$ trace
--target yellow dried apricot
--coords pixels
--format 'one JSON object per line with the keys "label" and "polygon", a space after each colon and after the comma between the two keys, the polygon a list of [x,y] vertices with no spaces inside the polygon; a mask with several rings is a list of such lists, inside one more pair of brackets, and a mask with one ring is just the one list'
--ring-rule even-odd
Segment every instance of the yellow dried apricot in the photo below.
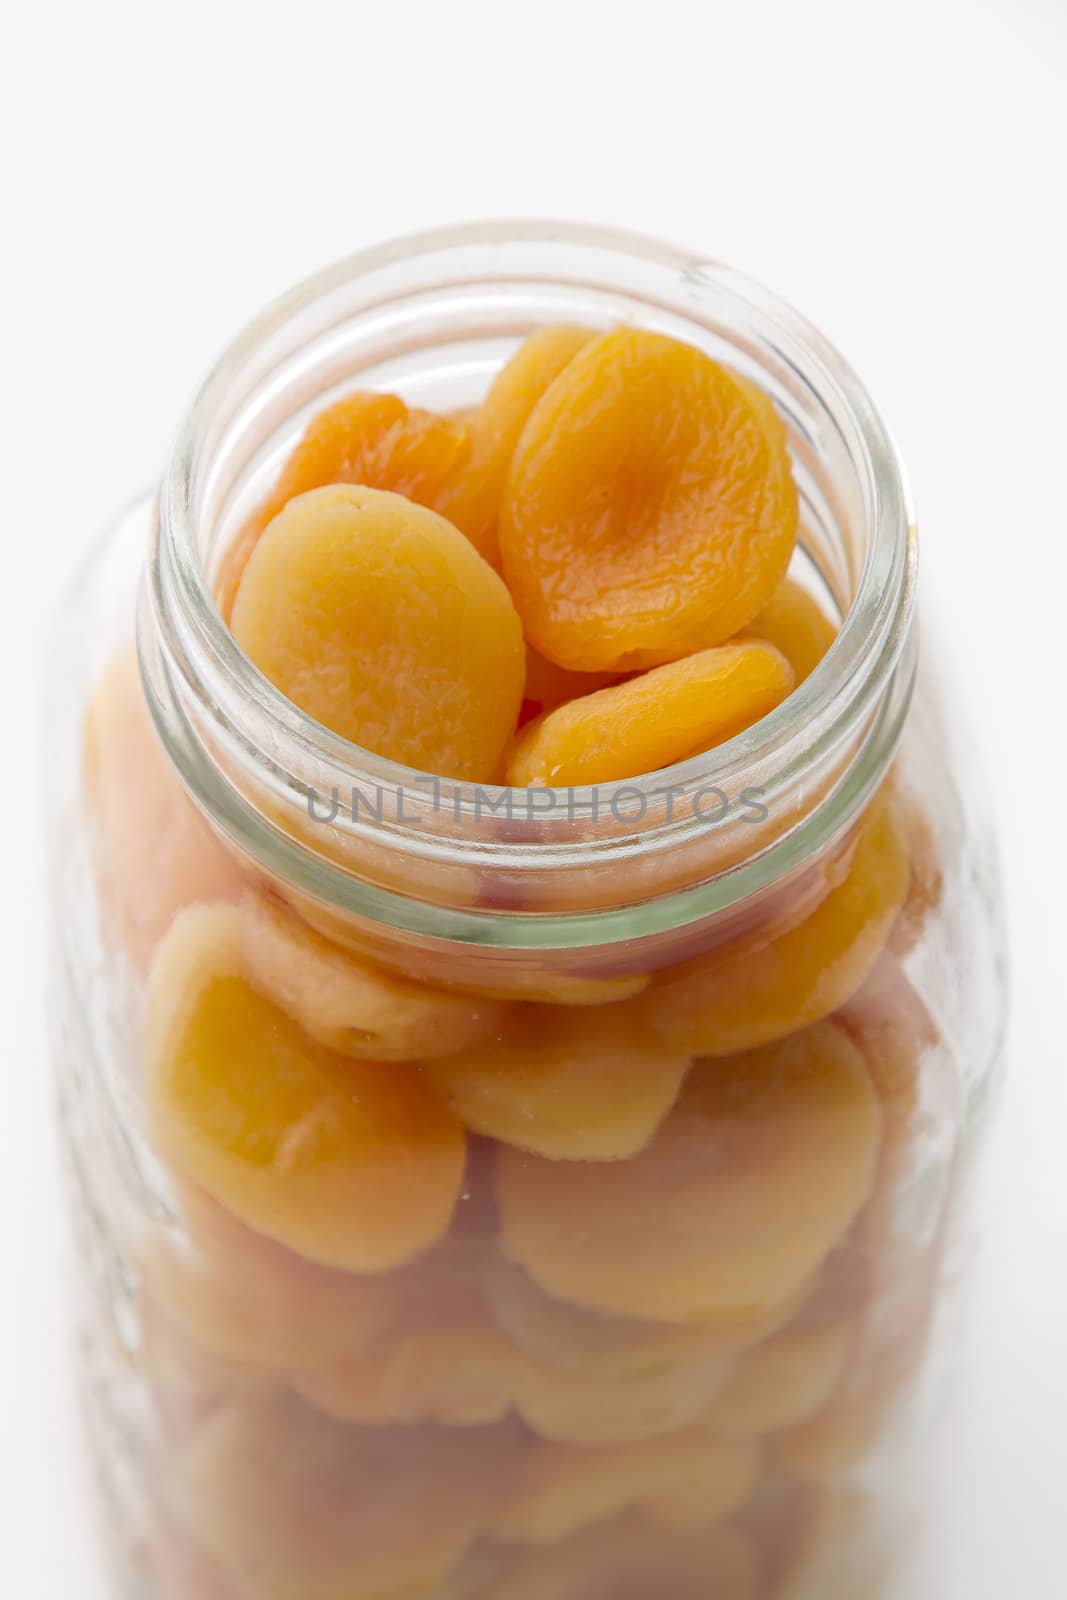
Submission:
{"label": "yellow dried apricot", "polygon": [[652,1597],[674,1600],[755,1600],[758,1589],[758,1566],[749,1541],[732,1528],[667,1529],[652,1519],[628,1513],[619,1518],[598,1523],[548,1548],[531,1551],[508,1571],[499,1585],[491,1589],[485,1600],[630,1600],[647,1600]]}
{"label": "yellow dried apricot", "polygon": [[620,1376],[550,1372],[528,1363],[521,1375],[516,1405],[527,1426],[542,1439],[562,1444],[585,1446],[632,1443],[660,1438],[697,1423],[706,1416],[714,1398],[731,1371],[731,1358],[716,1352],[691,1356],[684,1362]]}
{"label": "yellow dried apricot", "polygon": [[882,950],[907,890],[908,860],[891,808],[883,797],[874,802],[860,825],[847,874],[806,919],[765,943],[739,952],[726,947],[665,972],[647,992],[644,1003],[662,1038],[696,1054],[721,1055],[771,1042],[834,1012],[859,988]]}
{"label": "yellow dried apricot", "polygon": [[182,1522],[240,1592],[265,1600],[371,1600],[418,1594],[438,1583],[491,1521],[510,1491],[519,1445],[513,1435],[496,1430],[364,1429],[335,1423],[294,1397],[238,1403],[211,1415],[179,1463],[172,1499]]}
{"label": "yellow dried apricot", "polygon": [[294,914],[265,895],[249,892],[242,901],[241,933],[242,951],[253,984],[316,1039],[342,1054],[381,1061],[415,1061],[450,1055],[475,1044],[498,1026],[504,1009],[488,1000],[433,989],[371,965],[337,946]]}
{"label": "yellow dried apricot", "polygon": [[486,782],[494,777],[520,711],[525,663],[521,627],[505,586],[464,537],[445,519],[394,494],[351,486],[318,489],[291,501],[265,530],[249,560],[234,603],[231,628],[238,643],[264,675],[304,712],[345,738],[380,755],[449,778]]}
{"label": "yellow dried apricot", "polygon": [[872,1189],[880,1145],[881,1112],[861,1053],[840,1029],[825,1021],[762,1049],[694,1064],[673,1110],[645,1151],[622,1163],[552,1163],[505,1146],[498,1151],[497,1193],[504,1247],[548,1293],[610,1314],[675,1322],[760,1314],[801,1291],[846,1232]]}
{"label": "yellow dried apricot", "polygon": [[410,408],[395,394],[356,391],[327,407],[313,418],[285,464],[267,500],[250,518],[224,557],[216,587],[220,612],[227,621],[248,560],[264,529],[292,498],[315,489],[337,484],[353,484],[395,492],[418,504],[434,508],[436,494],[471,452],[470,432],[461,420]]}
{"label": "yellow dried apricot", "polygon": [[508,760],[507,781],[511,786],[580,786],[639,776],[683,760],[730,739],[772,711],[793,690],[794,674],[787,660],[773,645],[753,641],[722,645],[676,661],[561,706],[528,724],[517,737]]}
{"label": "yellow dried apricot", "polygon": [[203,1348],[231,1362],[281,1372],[316,1368],[356,1357],[371,1346],[398,1315],[404,1292],[391,1276],[361,1275],[318,1266],[244,1224],[203,1191],[184,1181],[179,1186],[179,1202],[184,1231],[154,1229],[137,1255],[137,1265],[146,1285],[172,1321]]}
{"label": "yellow dried apricot", "polygon": [[361,1272],[381,1271],[406,1261],[445,1234],[461,1186],[466,1152],[462,1125],[434,1099],[414,1068],[342,1057],[315,1042],[248,982],[240,953],[239,910],[198,906],[181,913],[157,953],[147,986],[146,1093],[154,1141],[162,1156],[251,1226],[319,1264]]}
{"label": "yellow dried apricot", "polygon": [[793,578],[787,576],[769,600],[738,637],[764,640],[777,647],[793,667],[798,685],[807,679],[827,653],[837,636],[837,628],[824,612],[812,594]]}
{"label": "yellow dried apricot", "polygon": [[752,1317],[726,1317],[694,1325],[661,1323],[614,1317],[550,1297],[524,1271],[498,1252],[487,1263],[484,1292],[494,1318],[513,1343],[541,1367],[579,1376],[630,1377],[667,1369],[702,1357],[732,1356],[776,1333],[796,1313],[800,1297]]}
{"label": "yellow dried apricot", "polygon": [[92,824],[94,867],[105,926],[140,973],[147,969],[154,949],[182,907],[199,902],[236,900],[244,887],[236,861],[216,837],[184,789],[155,732],[145,700],[136,654],[132,647],[117,654],[102,671],[87,712],[83,737],[83,770]]}
{"label": "yellow dried apricot", "polygon": [[843,1323],[788,1330],[747,1353],[713,1402],[706,1421],[718,1431],[729,1434],[761,1434],[797,1425],[815,1415],[831,1396],[843,1372],[853,1334],[850,1324]]}
{"label": "yellow dried apricot", "polygon": [[637,1505],[654,1514],[659,1505],[699,1505],[701,1521],[708,1525],[736,1511],[747,1499],[755,1484],[760,1453],[747,1441],[714,1439],[705,1432],[692,1431],[648,1443],[584,1449],[550,1444],[537,1445],[524,1459],[519,1489],[493,1531],[497,1537],[529,1543],[551,1543]]}
{"label": "yellow dried apricot", "polygon": [[535,406],[513,456],[501,504],[500,541],[502,565],[531,644],[551,661],[578,670],[620,670],[657,665],[726,641],[752,620],[785,575],[796,537],[797,507],[784,430],[775,412],[757,408],[732,374],[701,351],[659,334],[625,326],[592,340],[574,356]]}
{"label": "yellow dried apricot", "polygon": [[527,645],[526,658],[526,674],[521,722],[526,722],[569,701],[577,699],[619,682],[619,675],[614,673],[589,673],[572,671],[558,666]]}
{"label": "yellow dried apricot", "polygon": [[497,564],[497,523],[502,489],[511,459],[525,424],[543,393],[593,335],[590,329],[562,324],[541,328],[527,338],[495,376],[482,406],[461,416],[470,431],[470,455],[461,461],[434,497],[432,507],[455,523],[488,561]]}
{"label": "yellow dried apricot", "polygon": [[664,1048],[632,1006],[622,1003],[608,1008],[561,1008],[534,1005],[516,1006],[494,1037],[472,1044],[447,1059],[423,1063],[421,1071],[441,1099],[474,1132],[559,1160],[612,1160],[630,1156],[646,1144],[674,1102],[689,1063],[689,1056]]}

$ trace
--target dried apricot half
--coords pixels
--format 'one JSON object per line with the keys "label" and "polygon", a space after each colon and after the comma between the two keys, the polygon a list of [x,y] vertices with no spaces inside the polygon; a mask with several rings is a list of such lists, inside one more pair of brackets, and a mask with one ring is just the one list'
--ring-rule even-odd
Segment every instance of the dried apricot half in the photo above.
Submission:
{"label": "dried apricot half", "polygon": [[889,804],[883,796],[874,802],[860,825],[848,872],[806,919],[765,943],[739,952],[724,948],[666,972],[647,992],[644,1003],[664,1039],[703,1055],[728,1054],[772,1041],[830,1014],[858,990],[881,952],[906,893],[909,874],[907,854]]}
{"label": "dried apricot half", "polygon": [[519,716],[525,666],[521,626],[505,586],[457,529],[441,517],[392,493],[340,485],[296,497],[270,524],[254,548],[233,605],[233,635],[257,667],[297,706],[334,732],[378,754],[459,781],[491,781]]}
{"label": "dried apricot half", "polygon": [[500,508],[501,563],[531,644],[558,665],[580,670],[621,670],[657,665],[723,642],[749,623],[783,579],[795,541],[798,509],[783,427],[772,407],[756,406],[736,377],[700,350],[660,334],[625,326],[586,343],[548,388],[532,412],[515,451]]}
{"label": "dried apricot half", "polygon": [[569,702],[528,724],[518,736],[507,762],[507,782],[514,786],[582,786],[642,775],[683,760],[729,739],[772,711],[793,690],[794,672],[785,657],[771,644],[752,641],[720,645]]}
{"label": "dried apricot half", "polygon": [[503,1145],[498,1152],[497,1194],[504,1246],[544,1290],[574,1303],[622,1316],[692,1323],[725,1315],[754,1316],[799,1292],[845,1234],[872,1189],[880,1147],[881,1112],[863,1057],[847,1035],[825,1021],[772,1045],[730,1057],[693,1063],[676,1105],[646,1149],[624,1163],[553,1163]]}
{"label": "dried apricot half", "polygon": [[496,1536],[528,1543],[550,1543],[636,1505],[653,1512],[660,1503],[670,1504],[677,1498],[700,1503],[706,1525],[735,1512],[747,1499],[755,1485],[759,1456],[754,1445],[740,1440],[717,1440],[704,1432],[688,1431],[668,1438],[636,1444],[584,1449],[540,1443],[524,1459],[520,1487],[494,1530]]}
{"label": "dried apricot half", "polygon": [[434,989],[374,966],[341,948],[270,897],[250,891],[243,898],[241,922],[242,951],[252,982],[313,1037],[342,1054],[382,1061],[414,1061],[446,1056],[473,1045],[497,1027],[503,1008],[489,1000]]}
{"label": "dried apricot half", "polygon": [[550,1547],[529,1551],[488,1594],[487,1600],[630,1600],[645,1600],[652,1596],[673,1600],[754,1600],[758,1590],[758,1566],[749,1541],[731,1527],[668,1529],[652,1519],[627,1512],[620,1517],[595,1524]]}
{"label": "dried apricot half", "polygon": [[502,490],[513,453],[527,420],[546,388],[593,337],[592,329],[562,324],[539,329],[525,340],[495,376],[482,406],[461,416],[470,433],[470,451],[432,499],[432,507],[455,523],[487,560],[497,564],[497,521]]}
{"label": "dried apricot half", "polygon": [[422,1072],[443,1103],[449,1106],[471,1131],[558,1160],[608,1160],[626,1158],[645,1146],[674,1102],[689,1064],[689,1056],[664,1048],[630,1004],[622,1003],[612,1007],[576,1008],[529,1005],[515,1007],[495,1036],[472,1044],[446,1059],[423,1063]]}
{"label": "dried apricot half", "polygon": [[825,656],[837,637],[837,629],[811,593],[793,578],[787,576],[740,636],[764,640],[776,646],[793,667],[798,685],[806,679]]}
{"label": "dried apricot half", "polygon": [[418,504],[433,507],[437,493],[471,451],[470,433],[462,420],[410,408],[395,394],[357,391],[318,412],[283,467],[276,484],[263,505],[249,519],[224,558],[216,588],[222,616],[229,621],[236,592],[252,552],[264,529],[293,497],[331,484],[356,484],[395,492]]}
{"label": "dried apricot half", "polygon": [[445,1234],[462,1184],[466,1148],[462,1125],[435,1099],[414,1068],[342,1057],[314,1041],[248,982],[240,953],[239,910],[229,907],[191,907],[180,915],[157,953],[147,986],[146,1093],[154,1141],[161,1155],[245,1222],[312,1261],[357,1272],[375,1272],[401,1264]]}

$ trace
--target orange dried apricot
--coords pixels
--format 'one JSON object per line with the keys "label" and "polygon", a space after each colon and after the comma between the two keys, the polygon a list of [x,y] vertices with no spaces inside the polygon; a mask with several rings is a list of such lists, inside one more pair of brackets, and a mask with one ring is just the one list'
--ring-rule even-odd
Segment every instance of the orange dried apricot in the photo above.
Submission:
{"label": "orange dried apricot", "polygon": [[476,1433],[432,1429],[366,1429],[336,1424],[294,1397],[235,1404],[210,1417],[180,1461],[172,1497],[182,1522],[240,1592],[265,1600],[373,1600],[417,1594],[439,1582],[489,1524],[509,1493],[519,1444],[511,1434],[487,1429]]}
{"label": "orange dried apricot", "polygon": [[944,878],[941,865],[939,844],[929,819],[916,803],[909,801],[903,807],[903,830],[906,838],[910,867],[908,891],[899,915],[889,936],[888,945],[894,955],[903,958],[919,942],[929,918],[939,905],[944,891]]}
{"label": "orange dried apricot", "polygon": [[629,1513],[620,1518],[598,1523],[548,1548],[533,1550],[511,1568],[497,1587],[491,1588],[485,1600],[645,1600],[653,1596],[671,1600],[754,1600],[758,1590],[758,1566],[749,1541],[732,1528],[668,1529],[652,1520]]}
{"label": "orange dried apricot", "polygon": [[729,1434],[761,1434],[799,1424],[809,1419],[827,1402],[841,1377],[854,1331],[848,1323],[841,1323],[787,1330],[747,1353],[712,1403],[707,1420],[718,1431]]}
{"label": "orange dried apricot", "polygon": [[182,907],[198,902],[236,899],[244,888],[238,865],[206,823],[182,785],[155,732],[145,700],[136,654],[132,647],[117,654],[101,673],[88,710],[83,735],[83,771],[92,822],[94,863],[104,922],[139,972],[146,970],[156,946]]}
{"label": "orange dried apricot", "polygon": [[524,722],[564,704],[619,682],[619,675],[614,673],[588,673],[571,671],[558,666],[527,645],[526,656],[526,673],[522,718]]}
{"label": "orange dried apricot", "polygon": [[752,1317],[724,1318],[694,1325],[676,1325],[613,1317],[550,1297],[526,1273],[500,1253],[494,1253],[486,1267],[485,1295],[496,1322],[515,1344],[539,1366],[579,1376],[629,1377],[670,1368],[701,1357],[732,1356],[774,1334],[798,1309],[794,1300]]}
{"label": "orange dried apricot", "polygon": [[507,781],[511,786],[581,786],[638,776],[683,760],[728,740],[772,711],[792,690],[795,676],[787,660],[773,645],[751,641],[722,645],[676,661],[558,707],[528,724],[518,736],[508,759]]}
{"label": "orange dried apricot", "polygon": [[551,1543],[637,1505],[654,1514],[661,1503],[670,1511],[674,1502],[699,1509],[701,1523],[707,1525],[733,1513],[746,1501],[755,1484],[759,1459],[758,1449],[748,1441],[715,1439],[706,1433],[693,1431],[646,1443],[585,1449],[541,1443],[525,1457],[519,1489],[493,1530],[497,1537],[528,1543]]}
{"label": "orange dried apricot", "polygon": [[154,1139],[162,1156],[251,1226],[319,1264],[363,1272],[380,1271],[406,1261],[445,1234],[463,1179],[465,1141],[462,1126],[435,1100],[413,1067],[345,1058],[316,1043],[248,982],[240,954],[239,911],[234,907],[194,907],[181,914],[157,952],[147,988],[146,1094]]}
{"label": "orange dried apricot", "polygon": [[749,623],[784,577],[796,538],[797,504],[783,428],[775,412],[757,408],[733,375],[701,351],[660,334],[624,326],[588,342],[547,389],[530,416],[516,449],[500,507],[501,562],[531,645],[558,665],[579,670],[620,670],[657,665],[723,642]]}
{"label": "orange dried apricot", "polygon": [[626,1444],[659,1438],[698,1423],[708,1412],[713,1400],[730,1373],[731,1359],[715,1351],[689,1357],[686,1361],[620,1376],[550,1372],[529,1363],[521,1375],[516,1406],[529,1429],[546,1441],[579,1446]]}
{"label": "orange dried apricot", "polygon": [[837,628],[824,612],[812,594],[793,578],[787,576],[765,605],[738,637],[761,639],[777,647],[794,668],[797,686],[807,679],[827,653],[837,636]]}
{"label": "orange dried apricot", "polygon": [[613,1314],[667,1321],[696,1321],[728,1315],[753,1317],[798,1293],[845,1234],[872,1188],[880,1144],[881,1113],[862,1055],[841,1029],[825,1021],[762,1049],[693,1064],[675,1107],[645,1151],[622,1163],[555,1163],[503,1146],[498,1153],[497,1192],[504,1246],[544,1290],[574,1303]]}
{"label": "orange dried apricot", "polygon": [[545,390],[594,334],[587,328],[562,324],[540,328],[525,340],[495,376],[482,407],[461,415],[469,430],[471,442],[469,457],[461,461],[433,498],[432,507],[455,523],[487,560],[497,563],[497,523],[502,489],[513,454],[527,420]]}
{"label": "orange dried apricot", "polygon": [[910,1126],[917,1101],[921,1064],[924,1053],[938,1043],[938,1029],[925,1005],[904,974],[894,956],[887,950],[880,956],[865,984],[838,1013],[836,1019],[864,1054],[872,1080],[883,1107],[887,1145],[895,1144],[905,1137]]}
{"label": "orange dried apricot", "polygon": [[137,1254],[138,1267],[148,1288],[176,1325],[208,1352],[248,1367],[280,1372],[316,1368],[356,1357],[374,1343],[398,1313],[403,1291],[392,1277],[354,1274],[316,1265],[246,1225],[203,1191],[184,1181],[178,1191],[185,1236],[172,1228],[154,1230]]}
{"label": "orange dried apricot", "polygon": [[503,1008],[488,1000],[433,989],[367,963],[337,946],[294,914],[265,895],[249,892],[242,901],[241,931],[242,951],[252,983],[316,1039],[342,1054],[381,1061],[413,1061],[445,1056],[473,1045],[498,1026]]}
{"label": "orange dried apricot", "polygon": [[630,1156],[646,1144],[674,1102],[689,1063],[689,1056],[664,1048],[631,1004],[602,1008],[559,1008],[541,1005],[516,1006],[496,1034],[443,1060],[422,1063],[422,1073],[441,1099],[474,1132],[559,1160],[612,1160]]}
{"label": "orange dried apricot", "polygon": [[489,1324],[472,1322],[463,1326],[430,1328],[387,1340],[370,1354],[329,1369],[306,1372],[295,1381],[296,1390],[314,1406],[338,1420],[374,1426],[403,1425],[431,1422],[461,1427],[482,1426],[502,1421],[513,1410],[524,1360],[498,1331]]}
{"label": "orange dried apricot", "polygon": [[219,608],[226,621],[230,618],[235,597],[250,556],[264,529],[292,498],[315,489],[337,484],[353,484],[395,492],[418,504],[433,508],[437,493],[471,452],[471,435],[462,420],[410,408],[395,394],[356,391],[322,410],[313,419],[286,462],[271,493],[246,524],[224,557],[216,587]]}
{"label": "orange dried apricot", "polygon": [[394,494],[352,486],[336,486],[296,497],[266,528],[247,564],[232,610],[232,633],[256,666],[298,707],[334,732],[385,757],[450,778],[483,782],[494,778],[521,704],[525,658],[520,623],[503,582],[450,522]]}
{"label": "orange dried apricot", "polygon": [[832,1013],[859,988],[878,957],[905,896],[908,879],[907,856],[890,805],[881,797],[873,803],[860,825],[848,872],[805,920],[762,945],[738,952],[723,948],[666,972],[647,992],[644,1003],[663,1038],[696,1054],[721,1055],[771,1042]]}

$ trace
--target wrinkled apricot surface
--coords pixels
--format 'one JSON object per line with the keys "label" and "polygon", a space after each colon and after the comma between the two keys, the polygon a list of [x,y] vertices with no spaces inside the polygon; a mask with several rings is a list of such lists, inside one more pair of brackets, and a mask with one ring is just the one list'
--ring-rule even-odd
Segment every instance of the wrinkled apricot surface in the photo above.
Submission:
{"label": "wrinkled apricot surface", "polygon": [[432,1096],[412,1067],[342,1057],[313,1041],[247,981],[240,955],[239,916],[235,907],[189,909],[175,922],[152,967],[147,997],[146,1092],[154,1138],[162,1155],[251,1226],[322,1265],[372,1272],[397,1265],[438,1239],[446,1229],[460,1189],[465,1155],[463,1128]]}
{"label": "wrinkled apricot surface", "polygon": [[250,978],[257,988],[301,1024],[308,1034],[342,1054],[380,1061],[414,1061],[449,1055],[474,1044],[497,1027],[503,1009],[492,1002],[436,990],[376,967],[339,948],[287,909],[266,896],[249,891],[242,900],[241,945]]}
{"label": "wrinkled apricot surface", "polygon": [[483,405],[465,414],[462,419],[470,434],[470,452],[435,495],[432,503],[435,509],[455,523],[488,561],[497,564],[497,525],[501,495],[512,456],[530,414],[546,389],[593,335],[590,329],[562,324],[539,329],[525,340],[494,378]]}
{"label": "wrinkled apricot surface", "polygon": [[672,1106],[690,1061],[687,1055],[665,1048],[629,1004],[600,1008],[515,1007],[498,1033],[443,1060],[424,1063],[422,1073],[441,1099],[474,1132],[556,1159],[607,1160],[629,1157],[646,1144]]}
{"label": "wrinkled apricot surface", "polygon": [[733,375],[702,352],[659,334],[623,327],[596,338],[580,350],[535,406],[515,452],[501,505],[500,544],[503,569],[531,644],[551,661],[576,670],[610,670],[657,665],[725,641],[751,621],[785,574],[796,536],[797,505],[782,425],[759,413]]}
{"label": "wrinkled apricot surface", "polygon": [[463,421],[408,407],[396,394],[356,391],[315,415],[285,464],[265,504],[253,514],[226,555],[216,586],[221,614],[229,621],[236,592],[253,549],[266,526],[292,499],[311,490],[337,484],[353,484],[395,492],[432,509],[439,492],[471,454],[470,431]]}
{"label": "wrinkled apricot surface", "polygon": [[837,636],[837,629],[810,592],[794,579],[787,576],[765,605],[742,632],[742,636],[764,640],[776,646],[791,664],[798,685],[807,679],[827,653]]}
{"label": "wrinkled apricot surface", "polygon": [[493,779],[520,710],[525,663],[521,626],[503,582],[452,525],[434,513],[384,491],[342,486],[316,490],[292,500],[265,530],[249,560],[233,606],[232,629],[237,642],[265,676],[303,711],[337,734],[378,754],[445,777],[478,781]]}
{"label": "wrinkled apricot surface", "polygon": [[907,856],[890,806],[883,798],[876,800],[861,823],[847,874],[805,920],[761,946],[734,953],[727,947],[670,971],[647,992],[646,1003],[652,1022],[665,1039],[696,1054],[721,1055],[771,1042],[826,1016],[845,1003],[860,986],[882,949],[906,893],[908,878]]}
{"label": "wrinkled apricot surface", "polygon": [[772,645],[755,641],[723,645],[666,665],[568,703],[525,726],[508,757],[507,782],[512,785],[565,786],[589,785],[652,772],[724,742],[770,713],[792,690],[795,675],[785,657]]}
{"label": "wrinkled apricot surface", "polygon": [[767,1047],[693,1065],[674,1109],[646,1150],[624,1163],[554,1164],[503,1146],[498,1155],[498,1198],[505,1246],[546,1292],[588,1307],[625,1316],[687,1322],[728,1314],[756,1316],[802,1288],[846,1231],[871,1190],[879,1149],[882,1117],[863,1058],[843,1031],[824,1022]]}

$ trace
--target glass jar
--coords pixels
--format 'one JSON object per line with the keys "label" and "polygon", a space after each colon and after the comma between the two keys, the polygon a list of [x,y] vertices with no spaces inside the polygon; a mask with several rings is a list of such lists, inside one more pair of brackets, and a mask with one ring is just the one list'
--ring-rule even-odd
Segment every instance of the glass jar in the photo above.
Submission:
{"label": "glass jar", "polygon": [[[916,666],[915,541],[898,459],[870,399],[840,357],[797,315],[733,271],[649,241],[585,229],[506,224],[436,234],[367,251],[311,279],[265,313],[226,351],[188,412],[156,497],[127,510],[68,589],[47,718],[55,794],[56,1054],[64,1141],[86,1269],[85,1396],[123,1584],[166,1600],[607,1600],[615,1596],[864,1597],[891,1591],[915,1516],[933,1514],[922,1476],[967,1170],[999,1058],[1004,992],[994,859],[959,721]],[[427,408],[469,408],[522,336],[544,324],[624,321],[677,335],[760,382],[786,422],[802,514],[793,574],[843,622],[830,652],[779,709],[729,743],[663,772],[593,789],[510,790],[453,784],[359,751],[298,712],[242,656],[213,601],[228,550],[312,414],[354,386],[392,390]],[[211,1070],[169,1102],[165,1063],[175,1029],[207,1029],[219,995],[231,1006]]]}

